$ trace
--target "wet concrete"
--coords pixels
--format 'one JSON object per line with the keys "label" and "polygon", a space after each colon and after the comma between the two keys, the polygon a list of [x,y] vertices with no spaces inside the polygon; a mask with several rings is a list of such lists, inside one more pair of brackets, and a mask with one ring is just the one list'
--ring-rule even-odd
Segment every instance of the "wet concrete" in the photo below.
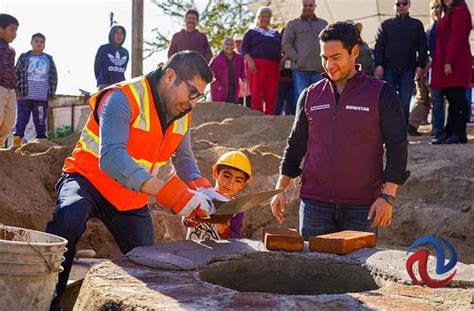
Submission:
{"label": "wet concrete", "polygon": [[[262,242],[246,240],[196,242],[192,241],[178,241],[151,247],[136,248],[125,257],[95,265],[86,276],[74,310],[107,309],[233,309],[313,309],[336,310],[346,309],[357,310],[376,309],[471,310],[474,305],[474,265],[456,264],[457,274],[450,286],[442,289],[423,288],[412,284],[405,270],[406,254],[400,251],[375,249],[363,249],[345,256],[309,252],[297,253],[271,252],[264,250]],[[435,277],[434,271],[430,271],[430,276]]]}

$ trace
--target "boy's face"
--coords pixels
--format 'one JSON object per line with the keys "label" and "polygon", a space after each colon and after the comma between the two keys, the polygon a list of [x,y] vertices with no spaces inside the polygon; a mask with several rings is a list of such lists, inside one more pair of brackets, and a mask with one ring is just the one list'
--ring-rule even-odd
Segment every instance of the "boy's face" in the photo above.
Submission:
{"label": "boy's face", "polygon": [[121,44],[124,39],[124,32],[122,28],[118,27],[115,32],[114,35],[114,42],[117,46]]}
{"label": "boy's face", "polygon": [[242,171],[230,168],[224,167],[219,172],[215,171],[214,173],[214,177],[216,181],[216,187],[218,191],[228,196],[232,197],[238,193],[245,188],[246,184],[246,180],[247,180],[245,175]]}
{"label": "boy's face", "polygon": [[17,32],[18,26],[14,24],[10,24],[5,28],[0,27],[0,38],[2,38],[5,42],[10,43],[16,38],[16,34]]}
{"label": "boy's face", "polygon": [[33,53],[39,54],[43,52],[45,47],[45,40],[41,37],[34,37],[31,42],[32,48]]}

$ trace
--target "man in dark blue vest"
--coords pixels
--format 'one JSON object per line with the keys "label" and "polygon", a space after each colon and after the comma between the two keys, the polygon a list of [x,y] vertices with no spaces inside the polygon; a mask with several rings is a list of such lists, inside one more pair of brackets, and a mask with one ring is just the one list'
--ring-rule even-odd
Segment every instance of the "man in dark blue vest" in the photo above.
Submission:
{"label": "man in dark blue vest", "polygon": [[[355,63],[359,53],[360,38],[354,25],[343,22],[337,22],[326,27],[320,34],[322,62],[325,73],[323,79],[305,89],[299,98],[297,113],[282,160],[280,174],[276,187],[285,189],[292,179],[302,174],[300,217],[300,232],[306,240],[313,236],[345,230],[367,231],[377,233],[377,228],[390,225],[392,217],[392,207],[394,203],[398,186],[404,183],[410,173],[406,171],[407,157],[407,142],[406,125],[398,96],[392,88],[385,82],[369,76],[362,72]],[[285,196],[281,193],[273,198],[271,205],[273,215],[281,224],[284,220]],[[383,163],[384,143],[386,150],[386,160],[385,169]],[[300,169],[301,160],[305,157],[304,166]]]}

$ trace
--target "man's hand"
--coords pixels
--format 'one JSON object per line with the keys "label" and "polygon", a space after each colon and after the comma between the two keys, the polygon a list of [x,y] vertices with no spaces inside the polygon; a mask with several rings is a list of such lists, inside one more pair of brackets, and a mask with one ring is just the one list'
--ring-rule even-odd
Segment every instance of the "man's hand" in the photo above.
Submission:
{"label": "man's hand", "polygon": [[381,198],[378,198],[372,205],[369,212],[368,216],[368,220],[372,219],[372,218],[375,212],[375,218],[372,224],[372,227],[385,227],[390,225],[391,224],[392,216],[392,207],[388,202]]}
{"label": "man's hand", "polygon": [[450,64],[445,64],[444,67],[444,73],[448,76],[452,74],[453,73],[452,68]]}
{"label": "man's hand", "polygon": [[280,224],[284,222],[285,220],[284,216],[286,205],[286,199],[283,192],[276,195],[272,198],[271,205],[272,213],[274,217]]}
{"label": "man's hand", "polygon": [[257,72],[257,68],[254,61],[253,62],[253,58],[252,60],[248,61],[249,70],[253,73],[256,73]]}
{"label": "man's hand", "polygon": [[172,209],[175,214],[182,216],[191,218],[196,217],[204,219],[208,219],[216,210],[211,198],[204,194],[191,189],[176,175],[174,175],[163,185],[155,197],[158,203],[163,206]]}
{"label": "man's hand", "polygon": [[374,71],[374,76],[379,79],[382,79],[384,75],[384,70],[383,66],[380,65],[376,67]]}
{"label": "man's hand", "polygon": [[417,67],[415,73],[415,79],[418,79],[416,80],[423,78],[423,77],[425,73],[425,72],[424,68],[420,67]]}
{"label": "man's hand", "polygon": [[230,199],[223,195],[217,192],[218,191],[214,188],[198,188],[196,191],[205,195],[211,199],[212,201],[216,201],[225,202],[229,201]]}
{"label": "man's hand", "polygon": [[215,213],[216,209],[211,199],[204,194],[193,190],[188,190],[193,194],[192,198],[187,201],[186,204],[177,214],[183,216],[193,219],[195,217],[202,219],[209,219],[211,215]]}

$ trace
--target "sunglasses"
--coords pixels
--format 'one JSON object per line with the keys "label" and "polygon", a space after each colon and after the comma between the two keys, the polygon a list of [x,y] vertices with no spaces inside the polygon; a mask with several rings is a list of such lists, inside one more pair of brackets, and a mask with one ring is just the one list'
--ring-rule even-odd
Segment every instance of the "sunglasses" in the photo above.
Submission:
{"label": "sunglasses", "polygon": [[175,71],[177,76],[184,82],[190,93],[188,97],[189,101],[196,100],[198,104],[206,100],[206,95],[202,94],[198,91],[196,87],[183,78]]}
{"label": "sunglasses", "polygon": [[408,6],[409,2],[396,2],[395,4],[397,7],[404,6]]}
{"label": "sunglasses", "polygon": [[303,4],[302,7],[314,7],[317,5],[313,4]]}

